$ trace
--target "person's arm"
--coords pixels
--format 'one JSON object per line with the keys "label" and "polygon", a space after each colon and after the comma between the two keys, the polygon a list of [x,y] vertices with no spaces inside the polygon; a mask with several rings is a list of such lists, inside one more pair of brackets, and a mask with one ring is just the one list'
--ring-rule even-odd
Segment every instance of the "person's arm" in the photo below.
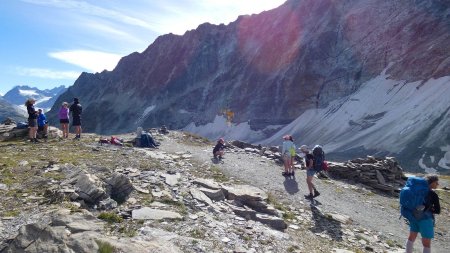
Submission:
{"label": "person's arm", "polygon": [[440,207],[440,203],[438,195],[433,191],[432,195],[432,199],[431,208],[432,213],[436,214],[440,214],[441,209]]}

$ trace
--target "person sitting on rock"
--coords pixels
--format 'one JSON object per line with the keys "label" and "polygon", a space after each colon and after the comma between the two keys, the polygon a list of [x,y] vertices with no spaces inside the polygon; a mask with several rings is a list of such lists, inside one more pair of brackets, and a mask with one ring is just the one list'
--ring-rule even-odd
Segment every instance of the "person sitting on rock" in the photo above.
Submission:
{"label": "person sitting on rock", "polygon": [[163,124],[159,131],[161,134],[168,134],[169,132],[166,126],[164,125]]}
{"label": "person sitting on rock", "polygon": [[43,133],[43,137],[46,139],[48,136],[48,122],[46,117],[42,110],[43,109],[38,109],[38,117],[37,121],[38,125],[38,131],[39,133]]}
{"label": "person sitting on rock", "polygon": [[143,131],[142,127],[138,127],[137,132],[136,131],[137,136],[140,136],[140,147],[147,147],[154,148],[158,148],[159,144],[155,142],[153,137],[150,132],[144,131]]}
{"label": "person sitting on rock", "polygon": [[222,159],[224,155],[225,143],[223,138],[219,138],[221,139],[218,139],[217,143],[213,149],[213,155],[215,159]]}

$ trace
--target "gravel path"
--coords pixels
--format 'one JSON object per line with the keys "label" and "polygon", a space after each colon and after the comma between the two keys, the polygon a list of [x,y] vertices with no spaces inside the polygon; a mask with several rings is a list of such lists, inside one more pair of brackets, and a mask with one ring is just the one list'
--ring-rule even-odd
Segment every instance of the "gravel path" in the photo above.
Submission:
{"label": "gravel path", "polygon": [[[214,164],[221,169],[225,175],[263,189],[279,198],[280,202],[287,203],[304,208],[313,205],[326,213],[336,213],[350,216],[355,225],[369,230],[388,240],[394,241],[403,246],[409,230],[404,221],[399,219],[398,199],[375,194],[367,190],[361,185],[350,185],[343,182],[332,180],[324,180],[315,178],[314,182],[321,195],[312,202],[305,199],[304,195],[308,193],[306,182],[306,173],[302,170],[296,170],[295,179],[287,179],[281,175],[282,167],[273,162],[258,155],[239,151],[226,153],[223,163]],[[212,147],[208,148],[184,144],[167,137],[160,149],[167,152],[188,151],[201,163],[212,163]],[[450,240],[447,236],[437,235],[433,243],[433,252],[450,253]],[[415,247],[418,248],[419,242],[418,240]]]}

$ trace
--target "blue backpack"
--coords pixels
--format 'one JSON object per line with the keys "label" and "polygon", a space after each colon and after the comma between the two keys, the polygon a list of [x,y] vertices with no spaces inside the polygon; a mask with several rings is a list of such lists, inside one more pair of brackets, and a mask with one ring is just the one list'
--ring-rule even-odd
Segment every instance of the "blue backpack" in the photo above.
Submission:
{"label": "blue backpack", "polygon": [[400,192],[400,199],[399,197],[400,204],[400,208],[401,215],[407,219],[411,222],[418,221],[428,218],[432,217],[431,211],[425,210],[426,199],[430,190],[429,189],[429,185],[426,179],[419,177],[409,177],[405,185]]}

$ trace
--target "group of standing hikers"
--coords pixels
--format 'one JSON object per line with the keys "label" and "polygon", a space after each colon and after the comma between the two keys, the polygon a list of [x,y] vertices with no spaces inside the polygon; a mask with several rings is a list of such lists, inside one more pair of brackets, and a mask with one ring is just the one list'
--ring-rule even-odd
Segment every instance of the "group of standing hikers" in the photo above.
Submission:
{"label": "group of standing hikers", "polygon": [[[441,210],[438,194],[434,191],[439,186],[439,178],[435,175],[429,175],[424,178],[418,177],[409,177],[405,185],[400,192],[400,197],[401,215],[407,220],[410,230],[408,238],[405,247],[407,253],[412,253],[414,242],[420,232],[422,239],[423,253],[431,253],[431,239],[434,238],[435,214],[439,214]],[[328,166],[325,160],[323,148],[319,145],[316,145],[311,152],[307,145],[302,145],[299,150],[304,154],[304,165],[306,168],[306,180],[309,192],[304,198],[311,200],[320,195],[313,182],[314,175],[323,170],[327,170]],[[294,165],[296,156],[296,147],[292,135],[284,135],[281,150],[281,156],[283,160],[284,167],[283,176],[288,177],[295,176],[295,169]],[[213,153],[214,159],[220,160],[224,157],[225,142],[223,138],[219,138],[213,149]]]}
{"label": "group of standing hikers", "polygon": [[[75,139],[81,139],[81,121],[82,107],[80,103],[78,98],[73,98],[73,104],[69,106],[68,102],[63,102],[61,107],[58,112],[58,116],[60,123],[61,129],[63,133],[63,138],[68,138],[69,132],[69,112],[72,113],[72,124],[75,128]],[[35,105],[36,101],[33,97],[26,100],[25,105],[27,109],[28,117],[29,138],[30,142],[38,143],[37,136],[38,131],[43,131],[43,137],[47,139],[48,133],[48,122],[45,114],[42,109],[36,110]]]}

